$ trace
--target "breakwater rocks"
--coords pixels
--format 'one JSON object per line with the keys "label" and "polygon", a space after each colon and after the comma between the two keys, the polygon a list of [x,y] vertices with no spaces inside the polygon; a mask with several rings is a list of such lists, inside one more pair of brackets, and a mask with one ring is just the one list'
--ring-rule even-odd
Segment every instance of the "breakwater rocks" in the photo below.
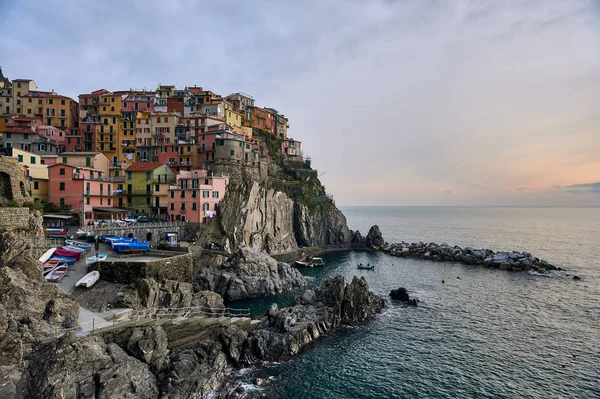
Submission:
{"label": "breakwater rocks", "polygon": [[442,261],[458,262],[469,265],[481,265],[514,271],[533,270],[542,273],[549,270],[563,270],[546,261],[533,256],[530,253],[513,251],[508,252],[502,251],[495,252],[489,249],[475,249],[468,247],[451,246],[447,244],[425,243],[421,242],[417,243],[386,243],[378,249],[380,249],[393,256]]}

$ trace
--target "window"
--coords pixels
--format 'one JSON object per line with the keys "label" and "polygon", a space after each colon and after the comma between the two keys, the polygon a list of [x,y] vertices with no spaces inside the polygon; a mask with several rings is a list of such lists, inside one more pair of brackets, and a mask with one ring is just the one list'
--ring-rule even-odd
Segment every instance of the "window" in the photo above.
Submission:
{"label": "window", "polygon": [[196,203],[192,203],[192,210],[196,211],[197,209],[197,205],[196,207],[197,204]]}
{"label": "window", "polygon": [[174,191],[170,191],[170,198],[174,198]]}
{"label": "window", "polygon": [[132,178],[132,172],[127,172],[127,176],[128,180],[131,180]]}
{"label": "window", "polygon": [[123,105],[124,108],[127,108],[127,102],[124,102]]}
{"label": "window", "polygon": [[36,164],[36,158],[33,156],[31,156],[30,159],[30,163],[32,164]]}
{"label": "window", "polygon": [[170,206],[170,210],[173,211],[174,211],[175,207],[174,209],[174,203],[171,203]]}
{"label": "window", "polygon": [[61,101],[61,105],[65,105],[65,101],[63,98]]}
{"label": "window", "polygon": [[206,211],[210,209],[209,206],[210,208],[210,204],[208,203],[204,203],[203,206],[203,210]]}
{"label": "window", "polygon": [[155,192],[159,192],[160,190],[160,185],[155,185]]}
{"label": "window", "polygon": [[49,104],[53,105],[51,104],[53,104],[53,99],[49,99]]}
{"label": "window", "polygon": [[60,207],[63,208],[65,207],[65,200],[64,198],[60,198],[59,201]]}
{"label": "window", "polygon": [[213,191],[212,196],[214,198],[219,198],[219,192],[217,191]]}
{"label": "window", "polygon": [[19,162],[23,162],[23,155],[18,155],[18,160]]}
{"label": "window", "polygon": [[90,205],[90,198],[88,197],[86,197],[86,204],[89,205]]}
{"label": "window", "polygon": [[37,190],[39,189],[39,183],[38,181],[34,181],[34,189]]}
{"label": "window", "polygon": [[65,163],[66,165],[67,161],[67,157],[62,157],[62,163]]}
{"label": "window", "polygon": [[6,133],[6,138],[11,138],[11,133],[9,132]]}
{"label": "window", "polygon": [[185,203],[182,203],[181,206],[181,210],[184,211],[185,211]]}
{"label": "window", "polygon": [[28,140],[28,134],[24,134],[24,138],[23,136],[24,140]]}
{"label": "window", "polygon": [[90,157],[86,157],[86,165],[87,167],[91,166],[91,159]]}
{"label": "window", "polygon": [[235,154],[235,152],[232,148],[230,151],[230,156],[234,156]]}
{"label": "window", "polygon": [[202,193],[202,197],[205,198],[209,198],[210,196],[210,192],[208,191],[203,191]]}
{"label": "window", "polygon": [[66,168],[60,168],[59,173],[60,175],[64,175],[66,174],[65,169]]}
{"label": "window", "polygon": [[59,187],[60,190],[63,191],[65,190],[65,184],[64,182],[60,182]]}
{"label": "window", "polygon": [[147,172],[146,175],[146,180],[150,180],[151,178],[151,172]]}

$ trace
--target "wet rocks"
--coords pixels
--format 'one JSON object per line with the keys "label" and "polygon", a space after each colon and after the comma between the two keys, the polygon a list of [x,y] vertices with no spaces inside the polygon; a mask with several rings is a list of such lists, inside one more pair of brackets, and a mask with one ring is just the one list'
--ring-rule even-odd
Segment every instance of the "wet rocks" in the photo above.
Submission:
{"label": "wet rocks", "polygon": [[385,243],[382,249],[386,252],[393,256],[442,261],[457,262],[469,265],[483,265],[512,271],[531,270],[542,272],[548,270],[561,270],[561,269],[526,252],[510,251],[501,251],[495,252],[489,249],[475,249],[468,247],[451,246],[447,244],[425,243],[421,242],[417,243],[410,243],[403,242],[399,243]]}
{"label": "wet rocks", "polygon": [[399,287],[401,288],[390,290],[392,291],[388,294],[392,299],[397,300],[402,302],[406,302],[410,305],[417,306],[418,302],[418,298],[411,298],[407,290],[403,287]]}

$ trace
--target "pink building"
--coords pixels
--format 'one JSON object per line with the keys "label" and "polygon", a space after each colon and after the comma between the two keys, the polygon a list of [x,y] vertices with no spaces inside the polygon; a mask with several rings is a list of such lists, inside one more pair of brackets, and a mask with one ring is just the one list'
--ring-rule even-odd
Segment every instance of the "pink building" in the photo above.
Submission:
{"label": "pink building", "polygon": [[291,138],[287,138],[282,141],[281,146],[282,155],[287,158],[302,159],[301,146],[301,142],[295,140]]}
{"label": "pink building", "polygon": [[136,112],[150,111],[154,111],[154,107],[156,98],[156,94],[154,92],[136,91],[131,91],[123,98],[122,113],[133,113],[134,116]]}
{"label": "pink building", "polygon": [[216,141],[217,139],[225,137],[238,139],[243,141],[245,139],[244,135],[235,133],[222,129],[217,129],[218,125],[217,126],[209,128],[206,133],[199,134],[197,138],[197,144],[199,156],[199,163],[201,168],[205,169],[212,170],[214,166],[215,157]]}
{"label": "pink building", "polygon": [[88,225],[92,220],[107,220],[125,218],[126,210],[113,208],[114,203],[114,184],[111,178],[105,175],[104,171],[88,167],[74,166],[61,163],[57,163],[48,167],[50,182],[49,201],[59,205],[62,211],[70,213],[74,216],[75,220],[81,223],[82,214],[84,214],[84,224]]}
{"label": "pink building", "polygon": [[53,126],[49,125],[38,125],[36,128],[36,134],[51,140],[55,141],[60,152],[66,151],[66,146],[67,130],[61,130]]}
{"label": "pink building", "polygon": [[189,171],[182,171],[178,173],[175,185],[169,186],[168,207],[168,214],[172,220],[186,220],[193,223],[206,223],[212,218],[216,216],[219,203],[224,196],[230,179],[227,177],[214,177],[210,171],[202,169],[196,169]]}

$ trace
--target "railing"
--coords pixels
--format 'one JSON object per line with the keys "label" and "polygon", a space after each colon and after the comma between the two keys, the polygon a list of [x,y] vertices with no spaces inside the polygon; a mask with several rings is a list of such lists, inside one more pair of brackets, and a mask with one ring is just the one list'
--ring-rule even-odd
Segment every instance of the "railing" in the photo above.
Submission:
{"label": "railing", "polygon": [[124,182],[126,178],[122,177],[100,176],[94,176],[86,175],[79,173],[73,173],[72,178],[72,179],[77,180],[89,180],[93,181],[112,182]]}
{"label": "railing", "polygon": [[105,232],[110,230],[114,231],[123,230],[128,230],[132,228],[147,228],[158,227],[156,228],[165,227],[179,227],[187,225],[187,222],[177,221],[171,222],[152,222],[136,224],[128,226],[122,227],[115,226],[99,227],[95,227],[91,229],[91,232]]}
{"label": "railing", "polygon": [[109,166],[114,166],[119,167],[123,164],[120,162],[111,162],[110,161]]}

